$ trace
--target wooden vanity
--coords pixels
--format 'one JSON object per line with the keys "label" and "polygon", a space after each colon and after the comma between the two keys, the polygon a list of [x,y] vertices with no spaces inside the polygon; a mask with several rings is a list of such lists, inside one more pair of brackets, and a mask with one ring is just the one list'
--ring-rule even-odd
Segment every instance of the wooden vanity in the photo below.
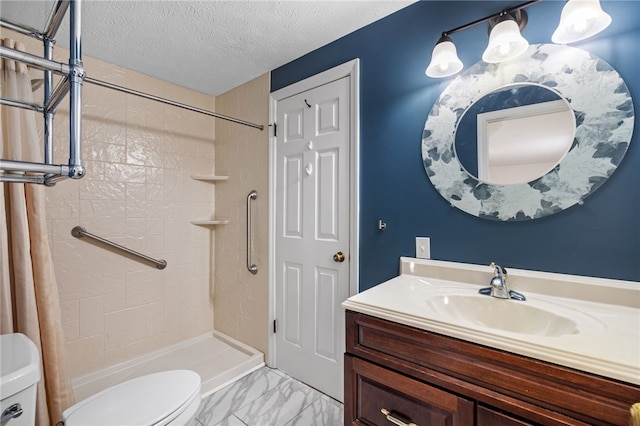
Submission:
{"label": "wooden vanity", "polygon": [[510,287],[526,295],[526,301],[503,300],[480,294],[478,290],[492,280],[492,269],[486,266],[407,258],[401,258],[399,276],[349,298],[343,303],[346,313],[346,336],[344,406],[344,425],[409,426],[442,425],[452,426],[561,425],[629,425],[630,407],[640,401],[640,283],[524,270],[509,269]]}
{"label": "wooden vanity", "polygon": [[430,332],[355,312],[346,311],[346,331],[344,425],[389,425],[393,424],[381,410],[386,410],[400,424],[485,426],[518,425],[628,425],[629,407],[640,400],[640,387],[614,380]]}

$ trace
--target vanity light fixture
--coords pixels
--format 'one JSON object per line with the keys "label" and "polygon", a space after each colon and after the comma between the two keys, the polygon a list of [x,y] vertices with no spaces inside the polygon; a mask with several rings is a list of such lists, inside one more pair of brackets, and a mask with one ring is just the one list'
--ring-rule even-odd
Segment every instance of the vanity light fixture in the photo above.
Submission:
{"label": "vanity light fixture", "polygon": [[490,32],[488,45],[482,56],[483,60],[488,63],[497,63],[509,60],[515,58],[525,52],[529,45],[528,41],[521,35],[521,31],[526,26],[527,20],[527,13],[523,10],[518,10],[511,14],[503,14],[499,18],[490,20]]}
{"label": "vanity light fixture", "polygon": [[[447,77],[453,75],[462,70],[463,65],[457,54],[457,50],[449,35],[485,22],[489,22],[489,43],[482,56],[483,61],[490,63],[496,63],[506,61],[517,57],[526,51],[529,44],[521,33],[527,23],[528,18],[524,9],[543,0],[531,0],[516,6],[505,9],[498,13],[477,20],[450,30],[444,31],[433,50],[431,60],[425,72],[427,76],[435,78]],[[601,9],[599,0],[568,0],[561,13],[560,24],[551,38],[554,43],[565,44],[585,39],[605,29],[611,23],[611,17]]]}
{"label": "vanity light fixture", "polygon": [[449,35],[489,21],[489,43],[483,55],[483,60],[494,63],[514,58],[524,52],[528,48],[528,43],[520,33],[527,21],[527,15],[523,9],[542,0],[532,0],[516,6],[444,32],[434,48],[430,63],[426,70],[426,76],[437,78],[447,77],[455,74],[463,68],[462,61],[458,58],[456,49]]}
{"label": "vanity light fixture", "polygon": [[611,22],[611,16],[602,10],[599,0],[568,0],[561,13],[560,23],[550,39],[555,43],[560,44],[565,44],[583,40],[596,34],[608,27]]}

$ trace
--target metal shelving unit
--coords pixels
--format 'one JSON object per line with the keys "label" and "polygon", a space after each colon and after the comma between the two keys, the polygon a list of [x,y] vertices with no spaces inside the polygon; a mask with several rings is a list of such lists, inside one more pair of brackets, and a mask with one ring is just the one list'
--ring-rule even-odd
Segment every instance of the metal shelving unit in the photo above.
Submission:
{"label": "metal shelving unit", "polygon": [[[92,78],[86,76],[82,61],[81,48],[81,0],[58,0],[43,33],[34,28],[0,19],[0,26],[43,40],[45,54],[41,57],[0,45],[0,57],[11,59],[44,71],[44,99],[42,105],[36,105],[13,99],[0,98],[0,105],[29,109],[44,114],[44,163],[37,163],[24,161],[0,159],[0,182],[31,183],[53,186],[59,181],[67,178],[80,179],[85,175],[85,169],[82,163],[81,134],[82,100],[82,84],[87,83],[137,96],[206,115],[262,130],[264,126],[199,108]],[[53,164],[53,119],[56,108],[68,93],[70,106],[69,135],[70,133],[68,164]],[[70,18],[70,52],[68,64],[52,61],[56,33],[68,10]],[[64,77],[53,90],[53,73]],[[201,180],[224,180],[224,177],[215,177]]]}

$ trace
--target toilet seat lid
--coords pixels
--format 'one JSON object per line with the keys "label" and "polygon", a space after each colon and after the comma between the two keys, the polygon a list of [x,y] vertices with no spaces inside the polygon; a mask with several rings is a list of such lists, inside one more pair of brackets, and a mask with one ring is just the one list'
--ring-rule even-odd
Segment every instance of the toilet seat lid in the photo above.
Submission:
{"label": "toilet seat lid", "polygon": [[195,397],[200,398],[200,391],[201,379],[197,373],[187,370],[171,370],[147,375],[130,380],[104,390],[86,399],[64,411],[63,416],[65,426],[84,425],[100,426],[127,425],[154,425],[161,422],[169,417],[173,418],[172,414],[181,412]]}

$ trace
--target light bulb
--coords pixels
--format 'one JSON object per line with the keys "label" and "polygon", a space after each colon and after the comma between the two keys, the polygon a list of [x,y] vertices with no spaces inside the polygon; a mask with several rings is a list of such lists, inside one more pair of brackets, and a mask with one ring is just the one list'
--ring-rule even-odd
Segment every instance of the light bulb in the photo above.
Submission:
{"label": "light bulb", "polygon": [[510,43],[504,43],[500,45],[498,49],[500,56],[505,57],[509,53],[510,49]]}

